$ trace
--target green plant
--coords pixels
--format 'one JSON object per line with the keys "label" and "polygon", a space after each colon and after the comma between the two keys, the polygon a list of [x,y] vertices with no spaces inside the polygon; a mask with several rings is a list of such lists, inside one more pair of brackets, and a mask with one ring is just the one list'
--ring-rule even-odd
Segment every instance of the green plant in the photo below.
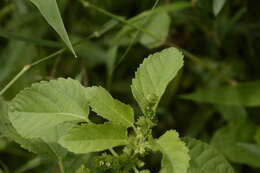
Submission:
{"label": "green plant", "polygon": [[[258,173],[260,165],[260,101],[259,62],[259,39],[260,17],[257,6],[258,0],[245,1],[213,0],[142,0],[138,1],[128,0],[121,1],[109,0],[2,0],[0,4],[0,166],[0,173],[21,173],[25,172],[40,173],[54,172],[69,173],[108,173],[112,172],[171,173]],[[159,51],[150,56],[138,67],[144,56]],[[138,68],[133,80],[133,71]],[[182,69],[184,56],[186,65]]]}
{"label": "green plant", "polygon": [[[176,75],[183,64],[183,55],[175,48],[169,48],[154,54],[145,59],[136,72],[131,87],[132,92],[142,111],[134,117],[134,110],[129,106],[115,99],[104,88],[95,86],[91,87],[84,87],[77,81],[69,78],[67,79],[61,78],[56,80],[46,81],[34,84],[30,87],[23,90],[9,103],[2,101],[1,108],[1,113],[4,119],[0,127],[3,134],[20,144],[24,148],[37,154],[42,154],[59,162],[61,172],[65,172],[62,163],[68,151],[78,154],[87,154],[93,152],[98,152],[102,153],[91,157],[94,168],[105,171],[109,170],[115,172],[138,172],[147,164],[142,160],[145,156],[158,151],[162,152],[161,172],[170,173],[201,172],[232,173],[233,169],[221,155],[208,145],[196,140],[189,138],[182,140],[179,135],[175,130],[169,130],[156,140],[152,135],[152,128],[157,125],[156,108],[168,84]],[[98,122],[90,120],[89,112],[89,108],[99,116],[105,118]],[[91,172],[91,170],[81,167],[77,172]],[[144,172],[149,172],[149,170],[141,170]]]}

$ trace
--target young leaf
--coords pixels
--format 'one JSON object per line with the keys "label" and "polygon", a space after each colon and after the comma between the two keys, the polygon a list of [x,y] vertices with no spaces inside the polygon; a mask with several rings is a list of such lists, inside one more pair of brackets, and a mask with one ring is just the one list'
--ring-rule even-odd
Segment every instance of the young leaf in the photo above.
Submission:
{"label": "young leaf", "polygon": [[[166,41],[168,34],[171,20],[169,16],[166,12],[161,12],[163,13],[154,14],[151,18],[148,23],[144,28],[147,32],[148,31],[154,35],[161,39],[160,41],[152,37],[145,33],[142,33],[141,38],[140,36],[140,41],[142,44],[150,49],[152,49],[160,46]],[[149,19],[149,16],[148,17]]]}
{"label": "young leaf", "polygon": [[39,154],[46,157],[50,158],[54,160],[58,160],[58,159],[63,157],[66,153],[66,151],[65,151],[54,144],[48,144],[43,141],[44,140],[38,139],[26,139],[19,135],[13,127],[8,117],[7,109],[8,111],[7,103],[0,98],[0,119],[1,117],[0,126],[0,133],[4,136],[17,143],[23,148],[27,150],[36,154]]}
{"label": "young leaf", "polygon": [[190,166],[188,170],[188,173],[235,173],[232,167],[231,166],[224,157],[224,156],[219,153],[216,149],[205,143],[195,139],[191,138],[183,138],[186,143],[189,149],[189,154],[191,158],[190,162]]}
{"label": "young leaf", "polygon": [[260,82],[250,82],[246,83],[242,83],[238,84],[235,86],[226,86],[219,88],[209,89],[199,90],[193,93],[184,95],[183,94],[182,98],[195,101],[198,102],[216,104],[222,105],[239,106],[248,106],[252,107],[256,106],[260,106]]}
{"label": "young leaf", "polygon": [[63,23],[62,19],[56,0],[30,0],[39,10],[48,23],[52,26],[55,31],[56,31],[67,46],[74,55],[76,57],[75,51],[74,50],[70,41],[66,30]]}
{"label": "young leaf", "polygon": [[247,164],[256,167],[260,167],[260,158],[256,156],[246,149],[239,146],[238,143],[246,143],[252,141],[256,132],[256,127],[252,124],[246,121],[242,121],[242,122],[233,123],[222,128],[217,131],[214,135],[212,139],[211,144],[215,147],[226,156],[229,160],[233,162]]}
{"label": "young leaf", "polygon": [[226,0],[213,0],[213,11],[215,16],[217,16],[223,7],[224,7]]}
{"label": "young leaf", "polygon": [[188,149],[183,141],[179,138],[179,134],[175,131],[172,130],[168,131],[157,140],[155,148],[158,147],[159,150],[163,153],[162,166],[162,172],[165,173],[186,173],[189,166],[189,162],[190,158],[188,154]]}
{"label": "young leaf", "polygon": [[20,92],[12,101],[10,105],[10,109],[9,116],[12,123],[15,128],[23,137],[28,138],[41,138],[47,141],[56,142],[62,134],[73,125],[71,122],[88,122],[87,116],[89,111],[87,103],[87,99],[85,93],[85,89],[78,81],[70,79],[64,79],[60,78],[60,79],[47,82],[46,81],[34,84],[29,88],[27,88]]}
{"label": "young leaf", "polygon": [[145,115],[146,112],[146,107],[153,104],[153,110],[155,110],[168,84],[176,75],[179,70],[183,65],[183,56],[181,52],[175,48],[169,48],[157,53],[153,54],[146,58],[140,66],[135,74],[135,78],[133,79],[131,88],[133,94],[135,98],[142,110]]}
{"label": "young leaf", "polygon": [[108,149],[115,147],[115,146],[124,145],[127,143],[127,131],[125,127],[118,125],[110,123],[105,123],[107,124],[87,124],[76,126],[69,131],[59,142],[60,144],[72,152],[77,153],[85,153],[102,151]]}
{"label": "young leaf", "polygon": [[90,88],[86,88],[86,94],[88,98],[90,107],[99,115],[107,119],[116,124],[120,124],[126,127],[129,127],[133,125],[134,119],[134,114],[133,110],[130,106],[123,103],[115,99],[110,95],[108,91],[101,87],[88,87]]}

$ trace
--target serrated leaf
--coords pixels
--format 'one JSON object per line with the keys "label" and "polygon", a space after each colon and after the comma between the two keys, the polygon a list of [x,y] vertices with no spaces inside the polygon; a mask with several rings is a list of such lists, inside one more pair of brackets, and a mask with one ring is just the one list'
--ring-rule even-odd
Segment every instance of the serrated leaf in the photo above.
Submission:
{"label": "serrated leaf", "polygon": [[85,153],[102,151],[108,149],[115,147],[115,146],[124,145],[127,143],[127,131],[125,127],[119,125],[108,123],[104,124],[87,124],[73,127],[64,137],[63,136],[59,142],[60,144],[72,152],[77,153]]}
{"label": "serrated leaf", "polygon": [[179,134],[175,131],[173,130],[169,130],[171,131],[168,131],[157,140],[156,143],[158,145],[158,149],[163,153],[162,166],[162,173],[186,173],[189,166],[189,162],[190,158],[188,154],[188,149],[183,141],[179,138]]}
{"label": "serrated leaf", "polygon": [[76,58],[76,56],[75,52],[71,43],[68,35],[63,23],[62,19],[56,0],[30,0],[39,10],[45,19],[59,35],[64,42],[70,50],[74,55]]}
{"label": "serrated leaf", "polygon": [[215,16],[217,16],[221,10],[224,6],[226,2],[226,0],[213,0],[213,11]]}
{"label": "serrated leaf", "polygon": [[144,27],[145,30],[160,38],[160,40],[154,38],[145,33],[142,33],[140,37],[140,40],[141,44],[142,44],[150,49],[152,49],[161,46],[166,41],[168,34],[171,20],[169,16],[166,12],[161,12],[163,13],[154,14],[154,15],[150,17],[148,24]]}
{"label": "serrated leaf", "polygon": [[9,115],[11,121],[14,127],[23,137],[28,138],[39,138],[43,139],[47,142],[55,142],[69,129],[73,126],[73,122],[87,122],[89,121],[87,117],[89,110],[87,103],[87,99],[85,93],[85,89],[78,81],[70,79],[65,79],[61,78],[57,80],[45,81],[34,84],[30,87],[23,90],[11,101]]}
{"label": "serrated leaf", "polygon": [[130,106],[123,103],[115,99],[110,95],[108,91],[101,87],[88,87],[90,88],[86,88],[86,94],[88,98],[90,107],[91,107],[94,112],[95,112],[99,115],[116,124],[120,124],[126,127],[129,127],[133,125],[134,121],[134,114],[133,110]]}
{"label": "serrated leaf", "polygon": [[38,139],[26,139],[19,135],[13,127],[8,117],[7,110],[8,110],[7,103],[0,98],[0,119],[1,117],[0,126],[0,133],[4,136],[17,143],[23,148],[27,150],[36,154],[39,154],[52,159],[57,160],[60,158],[64,157],[66,155],[66,151],[60,147],[55,144],[48,144],[43,141],[43,140],[36,138]]}
{"label": "serrated leaf", "polygon": [[135,78],[133,79],[131,87],[133,95],[141,108],[144,114],[146,108],[150,103],[149,97],[154,96],[155,100],[153,108],[155,110],[162,96],[165,91],[168,84],[176,75],[179,70],[183,65],[183,56],[181,52],[175,48],[167,48],[160,52],[153,54],[146,58],[137,70],[135,74]]}
{"label": "serrated leaf", "polygon": [[228,162],[221,153],[219,153],[216,149],[209,145],[205,143],[195,139],[191,138],[185,138],[184,140],[186,143],[189,149],[189,154],[191,158],[190,162],[190,166],[188,170],[188,173],[234,173],[234,171],[230,164]]}
{"label": "serrated leaf", "polygon": [[247,106],[251,107],[260,106],[260,82],[249,82],[245,83],[241,83],[234,86],[226,86],[218,88],[210,89],[199,90],[193,93],[183,95],[182,98],[195,101],[198,102],[216,104],[222,105],[239,106]]}
{"label": "serrated leaf", "polygon": [[252,124],[246,121],[241,121],[243,122],[232,123],[218,130],[214,135],[212,139],[211,144],[215,147],[222,153],[231,161],[237,163],[241,163],[250,165],[256,167],[260,167],[260,158],[256,156],[247,150],[236,144],[241,143],[246,143],[252,141],[255,135],[256,131],[256,127]]}

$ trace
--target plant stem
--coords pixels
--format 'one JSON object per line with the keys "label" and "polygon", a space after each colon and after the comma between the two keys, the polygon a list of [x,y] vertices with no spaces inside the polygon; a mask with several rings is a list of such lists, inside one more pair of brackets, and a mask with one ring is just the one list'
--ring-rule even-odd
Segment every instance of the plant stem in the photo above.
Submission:
{"label": "plant stem", "polygon": [[[1,91],[0,89],[0,96],[2,96],[17,80],[25,73],[30,69],[35,66],[47,60],[51,59],[60,54],[61,54],[67,50],[67,48],[63,48],[45,57],[30,64],[24,66],[22,70],[5,86]],[[96,31],[91,34],[88,36],[72,44],[75,47],[79,45],[85,41],[90,39],[99,37],[101,36],[113,28],[117,25],[117,23],[115,24],[110,26],[105,28],[106,29],[101,29],[100,31]]]}
{"label": "plant stem", "polygon": [[136,167],[135,165],[133,168],[133,169],[135,173],[139,173],[139,171]]}
{"label": "plant stem", "polygon": [[7,84],[0,92],[0,96],[7,90],[11,87],[13,83],[17,81],[19,77],[23,75],[25,72],[29,70],[31,66],[29,65],[25,65],[27,66],[24,66],[22,70]]}
{"label": "plant stem", "polygon": [[114,149],[112,148],[108,150],[112,153],[113,156],[118,157],[118,155]]}
{"label": "plant stem", "polygon": [[[146,30],[139,26],[132,23],[127,20],[123,19],[123,18],[101,8],[83,0],[80,0],[84,7],[89,8],[91,8],[103,14],[121,22],[122,23],[123,23],[146,34],[150,36],[154,39],[160,41],[162,41],[161,38],[154,34]],[[178,46],[174,44],[170,43],[171,44],[167,44],[167,45],[176,47],[177,48],[181,50],[186,57],[195,62],[203,66],[212,71],[218,75],[224,80],[231,85],[235,85],[236,83],[237,82],[223,74],[222,72],[215,71],[217,70],[211,68],[207,63],[205,63],[199,58],[195,55],[186,50],[181,48]]]}
{"label": "plant stem", "polygon": [[63,164],[61,159],[60,158],[58,162],[60,173],[65,173]]}

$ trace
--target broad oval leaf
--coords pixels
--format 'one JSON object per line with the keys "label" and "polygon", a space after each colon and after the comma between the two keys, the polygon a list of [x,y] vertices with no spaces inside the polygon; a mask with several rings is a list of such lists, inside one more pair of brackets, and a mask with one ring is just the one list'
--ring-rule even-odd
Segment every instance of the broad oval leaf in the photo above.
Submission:
{"label": "broad oval leaf", "polygon": [[76,126],[70,130],[69,131],[65,136],[60,139],[59,143],[70,151],[76,153],[85,153],[102,151],[108,149],[112,148],[116,146],[123,145],[127,144],[127,130],[125,127],[118,125],[110,123],[105,123],[107,124],[87,124]]}
{"label": "broad oval leaf", "polygon": [[110,95],[108,91],[101,87],[90,87],[86,88],[86,94],[88,98],[90,107],[91,107],[94,112],[95,112],[99,115],[107,119],[116,124],[120,124],[126,127],[129,127],[133,125],[134,121],[134,114],[133,110],[130,106],[123,103],[115,99]]}
{"label": "broad oval leaf", "polygon": [[175,131],[173,130],[169,130],[171,131],[168,131],[157,140],[158,149],[163,153],[162,166],[162,173],[186,173],[189,166],[189,162],[190,158],[188,154],[188,149],[183,141],[179,138],[179,134]]}
{"label": "broad oval leaf", "polygon": [[225,159],[223,155],[219,153],[216,149],[205,143],[195,139],[191,138],[183,138],[186,143],[189,149],[189,154],[191,158],[190,162],[190,166],[188,170],[188,173],[235,173],[233,169],[226,159]]}
{"label": "broad oval leaf", "polygon": [[148,16],[148,21],[146,25],[144,27],[145,30],[161,39],[160,40],[156,39],[145,33],[142,33],[140,37],[140,40],[141,44],[142,44],[150,49],[152,49],[161,46],[166,41],[168,34],[171,20],[169,16],[166,12],[162,12],[162,13],[155,14],[149,18]]}
{"label": "broad oval leaf", "polygon": [[211,144],[215,147],[222,153],[231,161],[237,163],[247,164],[256,167],[260,167],[260,157],[257,156],[251,152],[244,148],[238,145],[240,143],[247,143],[252,141],[256,133],[256,127],[252,124],[246,121],[241,121],[243,122],[232,123],[218,130],[214,135],[212,139]]}
{"label": "broad oval leaf", "polygon": [[51,159],[58,160],[66,155],[66,151],[62,148],[56,144],[50,143],[49,144],[40,139],[26,139],[19,134],[17,132],[12,125],[9,119],[8,114],[8,109],[7,102],[6,102],[0,98],[0,119],[1,117],[0,126],[0,131],[1,135],[5,136],[11,140],[17,143],[23,148],[27,150],[36,154],[39,154],[45,157],[47,157]]}
{"label": "broad oval leaf", "polygon": [[29,88],[27,88],[22,91],[11,101],[10,108],[9,116],[12,123],[14,127],[23,137],[28,138],[41,138],[49,142],[56,142],[73,124],[70,122],[89,122],[87,117],[89,110],[87,100],[85,93],[85,89],[78,81],[70,79],[65,79],[61,78],[57,80],[45,81],[34,84]]}
{"label": "broad oval leaf", "polygon": [[[144,114],[146,113],[146,107],[151,104],[151,99],[154,105],[153,108],[155,110],[162,96],[165,91],[168,84],[176,75],[177,73],[183,65],[183,55],[180,51],[175,48],[167,48],[162,51],[149,56],[150,57],[146,58],[137,70],[135,74],[135,78],[133,79],[131,87],[133,95],[141,108]],[[154,97],[155,98],[151,98],[151,96]]]}
{"label": "broad oval leaf", "polygon": [[74,55],[76,58],[76,56],[75,52],[71,43],[68,35],[63,23],[62,19],[56,0],[30,0],[39,10],[43,16],[46,20],[59,35],[64,42],[70,50]]}
{"label": "broad oval leaf", "polygon": [[190,94],[186,94],[182,96],[180,96],[184,99],[192,100],[198,102],[216,104],[222,105],[239,106],[247,106],[251,107],[260,106],[260,82],[248,82],[246,83],[242,83],[238,84],[235,86],[226,86],[218,88],[210,89],[199,90],[195,92]]}
{"label": "broad oval leaf", "polygon": [[[141,33],[141,37],[138,37],[138,38],[142,44],[146,45],[148,47],[154,47],[158,46],[162,44],[166,38],[168,34],[168,26],[170,22],[168,16],[169,18],[168,13],[171,12],[176,12],[181,11],[190,7],[192,5],[188,2],[174,2],[172,3],[160,6],[154,9],[145,11],[130,19],[128,21],[132,26],[126,25],[121,29],[115,37],[114,42],[114,44],[122,44],[125,40],[125,38],[130,36],[131,37],[135,35],[134,33],[136,32],[136,28],[132,27],[133,26],[133,25],[137,27],[142,28],[148,32],[151,33],[159,38],[158,40],[150,37],[147,33]],[[163,17],[163,27],[161,28],[158,26],[162,26],[155,22],[161,18],[159,17]],[[152,26],[156,25],[156,29],[152,27]],[[159,41],[160,37],[161,35],[161,41],[160,39]]]}

